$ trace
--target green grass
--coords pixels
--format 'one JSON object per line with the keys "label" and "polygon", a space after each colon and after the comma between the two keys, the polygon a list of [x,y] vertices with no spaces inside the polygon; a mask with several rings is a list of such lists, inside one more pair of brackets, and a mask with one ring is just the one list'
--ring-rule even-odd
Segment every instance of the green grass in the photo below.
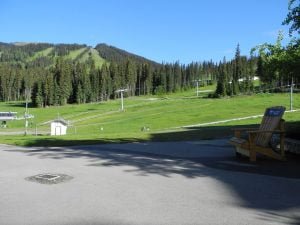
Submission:
{"label": "green grass", "polygon": [[91,56],[95,63],[96,68],[101,68],[101,67],[105,61],[106,60],[101,57],[100,56],[97,50],[91,48],[87,51],[88,48],[82,48],[72,51],[70,51],[68,55],[64,57],[67,59],[75,60],[77,57],[85,51],[86,51],[79,59],[78,58],[79,62],[83,63],[87,61],[91,52]]}
{"label": "green grass", "polygon": [[[75,60],[75,59],[82,63],[86,62],[88,59],[91,52],[91,56],[95,63],[96,68],[101,68],[101,66],[107,61],[101,57],[100,56],[97,50],[90,48],[89,50],[86,46],[85,48],[81,48],[76,50],[70,51],[68,55],[64,56],[65,59]],[[33,61],[40,57],[45,57],[49,55],[53,49],[53,47],[49,47],[49,48],[43,50],[35,53],[34,56],[28,58],[27,60],[28,62]],[[85,53],[81,56],[79,55],[83,53]],[[79,59],[76,58],[79,57]]]}
{"label": "green grass", "polygon": [[41,51],[35,53],[34,56],[33,56],[27,59],[29,60],[26,61],[33,61],[38,58],[41,57],[47,56],[53,51],[53,47],[48,47],[50,48],[47,48]]}
{"label": "green grass", "polygon": [[93,49],[91,49],[92,57],[92,58],[95,62],[96,69],[97,68],[101,68],[102,66],[106,61],[106,60],[101,57],[100,56],[97,50]]}
{"label": "green grass", "polygon": [[[182,128],[184,126],[231,119],[263,114],[266,107],[277,105],[284,105],[289,109],[289,94],[261,94],[250,96],[240,96],[232,98],[218,99],[196,98],[194,89],[185,92],[161,96],[148,96],[124,98],[125,112],[119,112],[120,100],[112,100],[107,102],[79,105],[70,105],[36,109],[38,108],[30,108],[30,113],[36,116],[30,123],[29,131],[34,132],[36,127],[38,132],[50,132],[50,124],[45,124],[45,122],[53,120],[59,116],[71,122],[72,126],[68,128],[68,135],[60,137],[56,137],[45,135],[34,136],[32,135],[26,135],[0,136],[0,143],[16,144],[21,145],[61,145],[84,144],[115,142],[142,141],[157,140],[161,141],[168,140],[192,140],[216,138],[230,135],[232,126],[260,124],[261,118],[235,121],[202,127]],[[24,103],[11,103],[0,103],[0,111],[16,111],[20,117],[24,112]],[[294,131],[298,129],[300,118],[300,112],[287,113],[283,116]],[[8,128],[0,130],[0,132],[24,131],[24,120],[8,122]],[[300,94],[294,94],[294,109],[300,109]],[[142,131],[143,126],[150,129],[147,131]]]}
{"label": "green grass", "polygon": [[73,60],[84,51],[87,49],[85,48],[79,48],[81,49],[74,50],[69,52],[69,54],[65,56],[66,59],[70,59]]}

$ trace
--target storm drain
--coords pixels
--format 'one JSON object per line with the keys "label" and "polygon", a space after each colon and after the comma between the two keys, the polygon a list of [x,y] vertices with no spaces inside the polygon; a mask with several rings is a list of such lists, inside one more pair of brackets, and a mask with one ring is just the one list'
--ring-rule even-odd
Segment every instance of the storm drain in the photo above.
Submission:
{"label": "storm drain", "polygon": [[25,178],[26,180],[43,184],[56,184],[68,181],[74,178],[65,174],[58,174],[46,173],[44,174],[40,174],[33,176]]}

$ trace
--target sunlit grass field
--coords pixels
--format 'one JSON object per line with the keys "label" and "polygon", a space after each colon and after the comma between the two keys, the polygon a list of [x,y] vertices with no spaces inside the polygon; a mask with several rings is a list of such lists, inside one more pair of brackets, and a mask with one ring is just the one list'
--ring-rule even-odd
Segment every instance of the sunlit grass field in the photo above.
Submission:
{"label": "sunlit grass field", "polygon": [[[230,135],[232,126],[260,124],[261,118],[251,119],[201,126],[204,123],[226,120],[263,114],[266,107],[281,105],[285,106],[289,111],[290,107],[290,99],[289,94],[261,94],[220,99],[213,99],[205,98],[202,92],[199,97],[196,96],[195,89],[183,92],[169,95],[151,96],[147,96],[124,98],[124,103],[125,111],[120,111],[121,103],[120,99],[112,100],[105,102],[93,103],[78,105],[55,106],[46,108],[29,108],[29,113],[34,115],[34,118],[29,120],[28,134],[24,136],[25,128],[25,120],[8,121],[8,128],[1,128],[0,143],[23,145],[62,145],[89,144],[113,142],[144,141],[161,141],[170,140],[174,141],[207,139],[224,137]],[[50,136],[50,121],[60,117],[70,122],[66,136]],[[0,111],[8,111],[17,112],[19,118],[25,113],[25,102],[0,103]],[[300,112],[286,112],[283,119],[292,124],[300,121]],[[300,94],[294,94],[293,103],[293,109],[300,109]],[[16,132],[18,134],[10,135],[4,135],[4,133]],[[195,125],[191,128],[186,126]]]}

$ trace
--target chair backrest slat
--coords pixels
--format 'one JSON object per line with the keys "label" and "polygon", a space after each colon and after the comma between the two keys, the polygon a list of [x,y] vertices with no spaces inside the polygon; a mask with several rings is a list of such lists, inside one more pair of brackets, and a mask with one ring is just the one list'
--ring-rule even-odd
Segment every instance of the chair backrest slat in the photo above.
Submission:
{"label": "chair backrest slat", "polygon": [[[271,107],[266,109],[264,116],[260,125],[259,130],[273,130],[277,129],[280,123],[280,121],[285,111],[285,107],[281,106],[277,106],[275,107]],[[270,140],[272,136],[272,133],[261,133],[259,134],[258,134],[255,141],[257,145],[265,147],[269,145]]]}

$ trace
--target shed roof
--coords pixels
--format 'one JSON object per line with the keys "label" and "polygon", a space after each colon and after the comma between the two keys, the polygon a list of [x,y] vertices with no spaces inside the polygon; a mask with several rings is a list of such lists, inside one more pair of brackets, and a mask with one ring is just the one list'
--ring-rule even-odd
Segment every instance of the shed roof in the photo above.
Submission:
{"label": "shed roof", "polygon": [[67,121],[63,119],[59,118],[59,119],[52,120],[51,123],[53,122],[60,123],[66,126],[69,125],[69,121]]}

